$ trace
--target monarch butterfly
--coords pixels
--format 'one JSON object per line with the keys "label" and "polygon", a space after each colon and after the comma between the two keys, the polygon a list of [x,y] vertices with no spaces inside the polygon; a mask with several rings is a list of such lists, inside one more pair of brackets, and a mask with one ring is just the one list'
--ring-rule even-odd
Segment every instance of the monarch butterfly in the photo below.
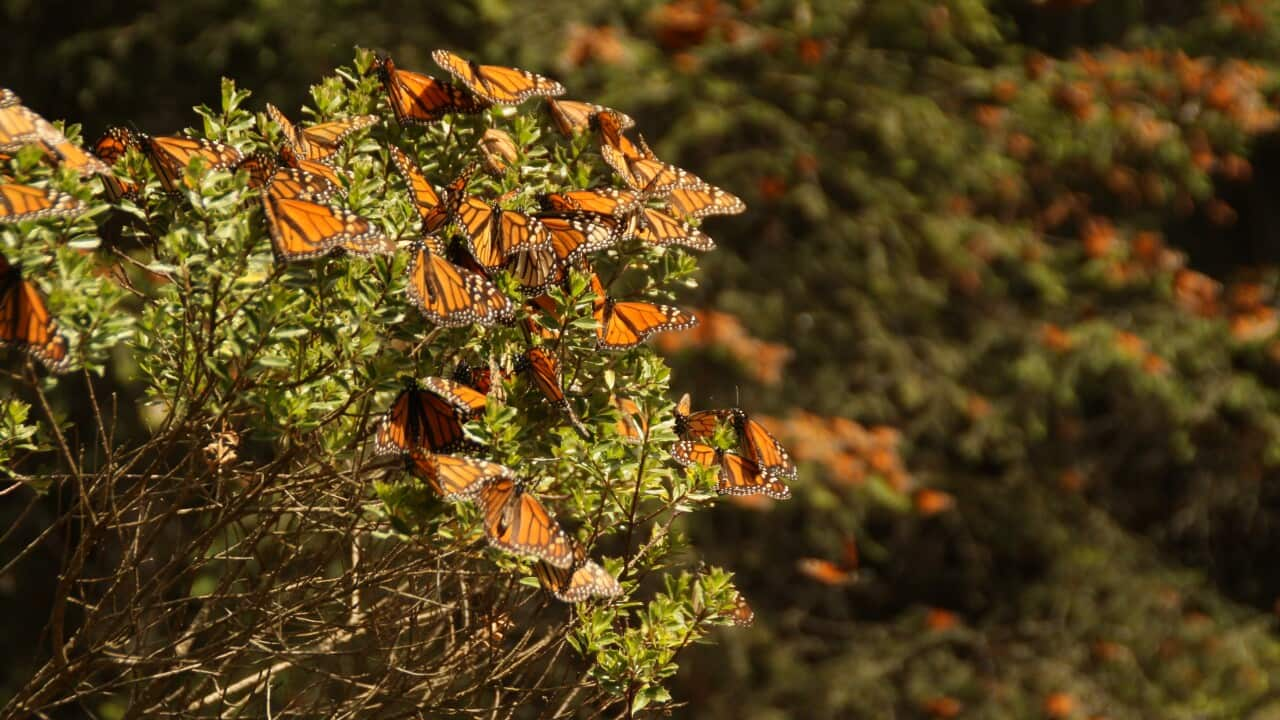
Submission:
{"label": "monarch butterfly", "polygon": [[565,92],[565,88],[554,80],[520,69],[494,65],[481,65],[463,58],[446,50],[438,49],[432,52],[433,60],[443,69],[451,74],[477,96],[490,103],[501,105],[513,105],[535,96],[559,96]]}
{"label": "monarch butterfly", "polygon": [[575,560],[571,540],[540,501],[526,490],[523,482],[507,477],[497,477],[480,488],[479,500],[484,512],[484,526],[489,543],[500,548],[540,559],[557,568],[569,568]]}
{"label": "monarch butterfly", "polygon": [[10,264],[4,256],[0,254],[0,345],[17,347],[42,363],[52,372],[61,373],[68,369],[70,359],[67,339],[59,331],[41,295],[35,285],[24,279],[19,266]]}
{"label": "monarch butterfly", "polygon": [[377,115],[364,115],[312,125],[304,128],[297,127],[275,106],[269,103],[266,106],[267,112],[274,122],[281,127],[287,150],[299,160],[318,161],[326,160],[335,154],[342,143],[353,133],[378,123]]}
{"label": "monarch butterfly", "polygon": [[565,412],[576,432],[585,439],[590,439],[590,433],[582,423],[569,403],[564,393],[560,361],[554,354],[543,347],[539,346],[527,350],[516,367],[516,371],[528,371],[534,384],[552,405]]}
{"label": "monarch butterfly", "polygon": [[173,194],[181,191],[180,182],[185,182],[184,173],[194,158],[199,157],[204,161],[204,172],[232,169],[243,160],[243,155],[233,147],[215,141],[177,136],[167,136],[155,137],[143,134],[134,134],[135,138],[154,169],[165,191]]}
{"label": "monarch butterfly", "polygon": [[618,228],[606,218],[583,213],[553,214],[544,213],[537,216],[551,239],[548,246],[515,253],[505,266],[517,279],[526,293],[535,296],[543,294],[552,287],[565,281],[567,267],[587,254],[611,246],[623,236]]}
{"label": "monarch butterfly", "polygon": [[428,377],[421,383],[424,388],[443,398],[459,412],[466,419],[474,419],[483,413],[487,402],[487,395],[457,381],[440,377]]}
{"label": "monarch butterfly", "polygon": [[274,179],[267,185],[263,198],[267,222],[277,259],[286,262],[324,256],[339,250],[361,255],[392,252],[394,248],[384,236],[367,220],[357,215],[306,199],[307,176],[289,176],[291,180],[278,182]]}
{"label": "monarch butterfly", "polygon": [[593,305],[593,311],[597,324],[597,347],[606,350],[623,350],[633,348],[655,333],[687,329],[697,325],[697,317],[671,306],[634,301],[620,302],[608,296],[594,272],[591,277],[592,288],[596,295]]}
{"label": "monarch butterfly", "polygon": [[514,472],[505,466],[475,458],[437,454],[417,448],[410,451],[409,464],[414,475],[427,482],[444,501],[453,503],[465,500],[474,500],[479,494],[484,485],[498,478],[516,479]]}
{"label": "monarch butterfly", "polygon": [[[411,300],[428,320],[445,327],[457,327],[473,323],[489,326],[510,322],[514,317],[514,308],[508,298],[485,277],[457,266],[440,255],[438,249],[418,240],[411,248],[411,261],[407,270],[408,275],[407,292]],[[427,235],[428,243],[436,240]]]}
{"label": "monarch butterfly", "polygon": [[[134,142],[130,131],[121,127],[111,127],[93,146],[90,152],[109,166],[114,166]],[[123,181],[116,177],[113,172],[101,174],[106,194],[110,202],[117,202],[125,198],[135,200],[140,196],[141,188],[135,183]]]}
{"label": "monarch butterfly", "polygon": [[451,397],[442,396],[430,387],[422,387],[413,378],[407,378],[403,389],[380,421],[375,437],[375,451],[385,454],[423,449],[433,452],[445,452],[469,446],[462,428],[463,419],[472,417],[476,412],[474,401],[451,392]]}
{"label": "monarch butterfly", "polygon": [[616,425],[618,434],[624,441],[636,444],[642,443],[648,435],[648,422],[638,405],[629,398],[611,395],[610,402],[619,411],[619,418]]}
{"label": "monarch butterfly", "polygon": [[729,617],[734,625],[740,627],[748,627],[753,624],[755,616],[754,612],[742,594],[738,592],[735,598],[735,606]]}
{"label": "monarch butterfly", "polygon": [[501,268],[507,258],[512,254],[542,247],[550,243],[550,236],[538,220],[521,212],[505,210],[496,205],[491,205],[473,196],[463,198],[457,211],[457,218],[469,242],[469,248],[476,261],[489,272]]}
{"label": "monarch butterfly", "polygon": [[244,170],[248,176],[248,188],[262,188],[266,186],[279,166],[276,159],[271,153],[264,151],[256,151],[245,158],[235,168],[237,172]]}
{"label": "monarch butterfly", "polygon": [[339,192],[337,186],[321,176],[311,174],[294,168],[284,167],[275,167],[266,178],[267,194],[272,198],[296,199],[319,203],[326,202]]}
{"label": "monarch butterfly", "polygon": [[640,199],[636,192],[612,188],[599,188],[592,190],[581,190],[549,194],[540,198],[541,205],[550,210],[565,212],[577,211],[622,218],[630,215],[642,205]]}
{"label": "monarch butterfly", "polygon": [[534,568],[535,575],[544,589],[562,602],[575,603],[584,601],[593,596],[607,598],[615,597],[621,594],[623,589],[616,579],[595,562],[587,558],[580,546],[574,543],[573,563],[567,568],[558,568],[543,561],[538,561]]}
{"label": "monarch butterfly", "polygon": [[709,184],[690,187],[677,187],[670,190],[666,197],[668,207],[672,214],[680,218],[699,218],[712,215],[733,215],[741,213],[746,209],[745,203],[735,195]]}
{"label": "monarch butterfly", "polygon": [[728,495],[748,495],[763,494],[778,500],[790,498],[790,489],[776,476],[764,474],[756,463],[746,457],[695,441],[682,440],[676,443],[671,452],[673,459],[682,466],[698,465],[705,467],[719,467],[717,493]]}
{"label": "monarch butterfly", "polygon": [[590,129],[593,117],[597,114],[603,112],[611,112],[617,115],[622,129],[634,127],[635,123],[632,118],[616,110],[596,104],[570,100],[557,100],[547,97],[546,104],[553,122],[561,134],[567,137],[571,137],[580,132]]}
{"label": "monarch butterfly", "polygon": [[478,113],[488,108],[489,104],[454,85],[419,73],[398,69],[390,57],[384,54],[379,54],[372,65],[380,78],[388,97],[388,103],[400,124],[430,124],[450,113]]}
{"label": "monarch butterfly", "polygon": [[797,475],[797,469],[788,452],[775,437],[759,423],[751,419],[745,411],[737,408],[690,412],[690,397],[686,392],[677,403],[675,414],[675,428],[677,435],[684,439],[705,439],[711,437],[718,423],[726,420],[730,421],[745,456],[760,467],[765,474],[794,481]]}
{"label": "monarch butterfly", "polygon": [[594,117],[601,136],[600,152],[602,157],[628,186],[646,196],[660,196],[676,188],[697,187],[707,187],[707,183],[688,171],[657,159],[641,138],[638,145],[633,143],[622,134],[621,122],[614,112],[601,112]]}
{"label": "monarch butterfly", "polygon": [[84,206],[79,200],[68,194],[21,184],[0,184],[0,223],[14,223],[45,218],[74,216],[83,210]]}
{"label": "monarch butterfly", "polygon": [[443,195],[437,193],[416,162],[396,146],[389,146],[390,155],[397,170],[406,181],[420,216],[423,233],[428,234],[435,232],[451,221],[464,197],[464,191],[478,165],[471,164],[444,190]]}
{"label": "monarch butterfly", "polygon": [[[487,396],[491,393],[494,387],[494,371],[489,367],[472,366],[465,361],[460,361],[451,377],[455,381],[461,383]],[[497,375],[503,379],[507,378],[507,373],[500,371]]]}
{"label": "monarch butterfly", "polygon": [[90,174],[106,174],[110,172],[108,166],[70,141],[63,133],[37,113],[22,104],[17,95],[0,87],[0,152],[13,152],[27,145],[38,144],[42,145],[47,156],[54,160],[56,164],[70,168],[82,176]]}

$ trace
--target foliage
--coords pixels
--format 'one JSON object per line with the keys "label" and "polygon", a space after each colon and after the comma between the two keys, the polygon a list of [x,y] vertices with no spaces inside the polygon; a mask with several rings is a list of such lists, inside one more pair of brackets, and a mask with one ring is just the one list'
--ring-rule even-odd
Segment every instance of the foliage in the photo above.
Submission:
{"label": "foliage", "polygon": [[[293,264],[274,257],[259,198],[246,171],[208,169],[198,157],[186,170],[184,191],[166,195],[140,151],[130,150],[116,170],[143,187],[142,199],[109,204],[67,171],[51,172],[26,150],[10,166],[18,182],[49,181],[91,204],[79,219],[0,226],[5,252],[48,292],[52,312],[70,332],[82,373],[42,378],[32,364],[5,377],[6,387],[44,411],[14,399],[0,428],[0,456],[28,508],[55,512],[45,529],[17,523],[29,536],[3,556],[11,568],[32,565],[47,532],[73,527],[57,554],[58,580],[33,666],[11,669],[8,708],[16,714],[70,712],[76,704],[95,714],[319,716],[347,713],[444,714],[523,707],[542,716],[587,716],[620,705],[628,712],[667,705],[678,653],[730,619],[736,596],[726,571],[694,564],[680,518],[715,501],[714,486],[667,463],[672,433],[667,367],[650,349],[599,353],[587,279],[575,271],[567,289],[552,292],[565,324],[557,347],[571,401],[592,435],[584,441],[526,378],[510,374],[468,433],[490,459],[514,468],[627,590],[617,601],[565,608],[538,589],[529,561],[488,548],[477,508],[445,505],[396,458],[378,458],[370,434],[408,376],[448,375],[459,361],[511,370],[529,342],[519,326],[432,328],[405,299],[407,253],[367,259],[342,255]],[[347,142],[339,157],[347,207],[405,244],[417,235],[418,215],[386,152],[392,143],[411,153],[437,183],[453,177],[472,159],[487,128],[501,127],[513,141],[516,156],[469,191],[526,209],[543,193],[607,183],[610,175],[591,157],[589,137],[553,138],[532,104],[410,130],[385,122]],[[694,258],[677,251],[634,242],[597,259],[617,294],[662,298],[695,270]],[[227,80],[218,107],[199,106],[200,126],[190,134],[251,152],[280,147],[279,127],[249,106],[250,94]],[[359,51],[356,62],[313,87],[309,122],[384,110],[370,51]],[[647,429],[638,445],[619,435],[616,393],[634,401]],[[512,297],[521,297],[512,277],[496,277]]]}

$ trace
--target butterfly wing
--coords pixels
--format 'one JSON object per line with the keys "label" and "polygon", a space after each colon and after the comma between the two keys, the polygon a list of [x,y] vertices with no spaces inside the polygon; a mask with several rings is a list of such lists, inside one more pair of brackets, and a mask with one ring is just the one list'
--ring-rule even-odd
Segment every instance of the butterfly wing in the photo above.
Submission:
{"label": "butterfly wing", "polygon": [[559,96],[566,90],[560,83],[540,75],[519,69],[494,65],[479,65],[446,50],[439,49],[432,52],[432,57],[439,66],[451,74],[475,95],[490,103],[502,105],[514,105],[534,96]]}
{"label": "butterfly wing", "polygon": [[554,124],[561,134],[567,137],[589,130],[592,125],[592,118],[600,113],[609,112],[618,116],[622,129],[634,127],[635,123],[632,118],[618,111],[597,104],[568,100],[558,100],[548,97],[546,101],[548,111]]}
{"label": "butterfly wing", "polygon": [[484,510],[484,525],[489,542],[494,546],[520,554],[532,556],[560,569],[570,567],[575,556],[569,537],[537,498],[524,490],[520,483],[509,478],[497,478],[480,489],[480,502]]}
{"label": "butterfly wing", "polygon": [[0,87],[0,152],[14,152],[27,145],[34,144],[40,141],[39,116],[24,106],[16,94],[9,90]]}
{"label": "butterfly wing", "polygon": [[759,465],[744,456],[728,452],[720,452],[720,470],[718,476],[717,492],[726,495],[752,495],[763,494],[778,500],[788,499],[791,494],[789,488],[777,477],[763,473]]}
{"label": "butterfly wing", "polygon": [[267,220],[277,259],[287,262],[323,256],[339,248],[363,254],[386,242],[386,238],[365,219],[354,214],[308,200],[277,196],[269,188],[263,199]]}
{"label": "butterfly wing", "polygon": [[375,59],[375,67],[384,86],[392,110],[401,125],[418,124],[429,124],[439,120],[449,113],[478,113],[488,108],[489,104],[458,87],[423,74],[397,69],[390,57],[383,55]]}
{"label": "butterfly wing", "polygon": [[679,218],[699,218],[714,215],[735,215],[743,212],[746,208],[745,203],[738,197],[712,185],[707,184],[702,186],[673,188],[665,198],[671,214]]}
{"label": "butterfly wing", "polygon": [[558,263],[565,267],[588,254],[611,247],[621,239],[617,222],[611,218],[583,212],[571,213],[544,213],[537,216],[537,220],[550,237],[550,244]]}
{"label": "butterfly wing", "polygon": [[483,413],[486,405],[487,396],[464,384],[449,379],[437,377],[428,377],[422,383],[424,388],[436,394],[444,399],[457,410],[462,417],[472,419]]}
{"label": "butterfly wing", "polygon": [[660,246],[669,246],[676,245],[703,252],[712,250],[717,246],[711,238],[699,230],[679,221],[667,214],[652,208],[643,208],[640,213],[640,219],[635,234],[644,243]]}
{"label": "butterfly wing", "polygon": [[63,217],[74,216],[83,210],[83,204],[74,197],[64,193],[26,185],[25,184],[0,184],[0,223],[11,223],[55,217]]}
{"label": "butterfly wing", "polygon": [[719,450],[707,444],[691,441],[683,440],[675,443],[671,452],[671,456],[676,463],[684,467],[696,466],[707,467],[715,467],[718,463]]}
{"label": "butterfly wing", "polygon": [[232,169],[243,160],[243,155],[233,147],[215,141],[177,136],[157,137],[142,135],[137,138],[165,190],[170,193],[181,192],[180,183],[184,181],[184,172],[194,158],[199,157],[204,161],[204,172]]}
{"label": "butterfly wing", "polygon": [[419,242],[414,245],[411,251],[413,258],[409,264],[407,291],[411,300],[430,321],[445,327],[457,327],[473,323],[488,325],[510,322],[514,316],[514,309],[507,297],[484,277],[454,265]]}
{"label": "butterfly wing", "polygon": [[271,104],[267,104],[267,112],[281,128],[286,144],[295,156],[301,160],[320,161],[332,156],[349,135],[376,124],[378,118],[373,115],[364,115],[312,125],[305,128],[300,128],[292,124],[280,110]]}
{"label": "butterfly wing", "polygon": [[421,170],[417,163],[399,148],[390,145],[389,150],[394,165],[407,184],[414,203],[421,217],[423,233],[432,233],[449,222],[449,215],[440,196]]}
{"label": "butterfly wing", "polygon": [[[272,169],[266,180],[267,190],[266,194],[272,199],[294,199],[308,201],[315,203],[323,203],[328,201],[339,192],[338,187],[322,176],[309,173],[299,169],[288,167]],[[254,171],[250,169],[251,177]]]}
{"label": "butterfly wing", "polygon": [[557,357],[545,348],[540,346],[531,348],[525,353],[522,364],[518,369],[528,371],[533,382],[547,399],[555,406],[560,407],[568,405],[562,386],[560,363]]}
{"label": "butterfly wing", "polygon": [[738,593],[735,599],[735,606],[730,616],[734,625],[740,627],[748,627],[752,625],[754,621],[755,615],[753,610],[741,593]]}
{"label": "butterfly wing", "polygon": [[35,285],[24,279],[18,269],[10,265],[4,257],[0,255],[0,344],[18,348],[40,361],[52,372],[59,373],[68,369],[70,359],[68,341],[59,331],[43,299]]}
{"label": "butterfly wing", "polygon": [[571,567],[566,569],[558,568],[543,561],[539,561],[535,564],[534,571],[542,587],[562,602],[573,603],[583,602],[591,597],[613,598],[622,594],[623,589],[616,579],[594,561],[587,559],[576,561]]}
{"label": "butterfly wing", "polygon": [[549,194],[541,198],[542,203],[548,210],[564,212],[584,212],[619,217],[629,215],[640,208],[640,200],[637,194],[631,191],[612,188],[599,188],[594,190],[583,190]]}
{"label": "butterfly wing", "polygon": [[609,400],[619,412],[620,416],[617,422],[617,432],[624,441],[636,444],[642,443],[644,438],[648,436],[648,423],[637,404],[629,398],[611,395]]}
{"label": "butterfly wing", "polygon": [[447,502],[453,503],[477,498],[484,485],[498,478],[515,479],[515,474],[507,467],[475,458],[437,454],[415,449],[410,454],[410,467],[414,474],[425,481]]}
{"label": "butterfly wing", "polygon": [[635,347],[652,335],[661,332],[687,329],[697,324],[697,318],[674,307],[644,302],[619,302],[609,298],[597,301],[595,313],[597,324],[597,347],[606,350],[623,350]]}
{"label": "butterfly wing", "polygon": [[[133,143],[132,135],[125,127],[111,127],[93,146],[90,151],[108,166],[113,166],[122,158]],[[124,198],[135,199],[140,196],[140,189],[137,184],[124,181],[116,177],[114,171],[101,174],[106,195],[111,202],[117,202]]]}
{"label": "butterfly wing", "polygon": [[461,447],[466,444],[461,422],[453,406],[436,394],[422,390],[415,384],[404,389],[397,397],[380,422],[375,435],[375,450],[381,454],[410,452],[416,449],[423,449],[433,452],[444,452]]}
{"label": "butterfly wing", "polygon": [[788,452],[776,438],[759,423],[749,418],[745,412],[737,409],[734,413],[734,425],[747,458],[756,463],[765,474],[793,481],[797,475],[797,469]]}

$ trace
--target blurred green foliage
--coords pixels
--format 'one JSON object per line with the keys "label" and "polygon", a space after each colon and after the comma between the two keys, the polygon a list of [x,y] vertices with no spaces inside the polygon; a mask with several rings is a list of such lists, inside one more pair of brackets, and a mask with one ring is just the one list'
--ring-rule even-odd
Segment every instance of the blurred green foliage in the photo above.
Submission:
{"label": "blurred green foliage", "polygon": [[[426,9],[391,2],[375,9],[304,4],[238,21],[222,9],[124,8],[92,32],[41,29],[53,12],[12,13],[21,42],[40,42],[54,60],[36,64],[16,48],[3,53],[17,90],[37,107],[96,126],[125,116],[156,130],[181,124],[175,113],[205,96],[219,74],[235,76],[285,102],[359,44],[389,48],[408,67],[423,67],[430,47],[453,46],[489,60],[555,70],[573,97],[614,105],[635,117],[657,152],[746,198],[749,212],[710,227],[722,250],[708,255],[687,300],[734,314],[757,337],[786,344],[795,354],[776,386],[695,352],[678,356],[675,385],[702,406],[741,403],[786,418],[791,408],[899,429],[902,468],[876,463],[859,447],[810,452],[795,500],[760,510],[719,508],[689,529],[701,553],[737,572],[760,620],[752,632],[728,634],[683,664],[672,693],[704,717],[1269,717],[1280,672],[1271,613],[1280,578],[1269,562],[1280,548],[1277,497],[1279,347],[1275,337],[1275,111],[1280,10],[1258,1],[917,0],[877,3],[694,0],[661,4],[556,1],[532,6],[497,2]],[[855,579],[828,587],[798,571],[797,558],[839,559],[850,540],[861,550]],[[920,488],[946,492],[955,506],[929,514],[910,501]],[[840,472],[832,457],[857,464],[859,473]]]}

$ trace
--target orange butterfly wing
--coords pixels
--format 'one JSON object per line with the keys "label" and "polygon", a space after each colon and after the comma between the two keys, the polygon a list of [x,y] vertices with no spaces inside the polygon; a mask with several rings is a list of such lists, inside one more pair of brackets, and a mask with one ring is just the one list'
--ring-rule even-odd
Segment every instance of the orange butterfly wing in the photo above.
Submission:
{"label": "orange butterfly wing", "polygon": [[458,87],[423,74],[397,69],[390,57],[383,55],[375,60],[374,66],[383,84],[392,110],[400,124],[428,124],[439,120],[449,113],[478,113],[488,108],[489,104]]}
{"label": "orange butterfly wing", "polygon": [[386,239],[369,221],[354,214],[304,199],[284,197],[272,192],[274,181],[264,196],[264,206],[275,253],[278,259],[286,262],[324,256],[340,248],[360,255],[386,249]]}
{"label": "orange butterfly wing", "polygon": [[644,302],[619,302],[607,297],[596,302],[595,316],[597,321],[597,347],[606,350],[623,350],[635,347],[652,335],[660,332],[681,330],[693,327],[697,324],[697,318],[674,307]]}
{"label": "orange butterfly wing", "polygon": [[702,186],[673,188],[665,198],[671,214],[680,218],[699,218],[712,215],[736,215],[746,210],[745,204],[740,198],[710,184]]}
{"label": "orange butterfly wing", "polygon": [[140,135],[137,139],[160,180],[162,187],[169,193],[181,192],[180,183],[184,182],[184,172],[194,158],[199,157],[204,161],[204,172],[232,169],[243,160],[243,155],[235,148],[214,141],[177,136],[159,137]]}
{"label": "orange butterfly wing", "polygon": [[534,571],[542,587],[559,600],[569,603],[583,602],[591,597],[613,598],[622,594],[623,589],[616,579],[595,562],[582,556],[575,555],[574,563],[568,568],[558,568],[540,560],[535,564]]}
{"label": "orange butterfly wing", "polygon": [[39,142],[40,129],[37,120],[39,116],[22,105],[18,96],[9,90],[0,87],[0,152],[14,152],[25,146]]}
{"label": "orange butterfly wing", "polygon": [[776,438],[757,422],[749,418],[745,412],[737,409],[734,413],[734,425],[746,456],[760,467],[768,475],[794,480],[797,475],[797,469],[788,452]]}
{"label": "orange butterfly wing", "polygon": [[67,339],[58,331],[57,326],[37,288],[31,283],[23,278],[19,269],[0,255],[0,344],[19,348],[44,364],[51,372],[60,373],[68,369],[70,359]]}
{"label": "orange butterfly wing", "polygon": [[735,599],[735,606],[730,616],[734,625],[740,627],[748,627],[752,625],[754,621],[755,615],[753,610],[741,593],[738,593]]}
{"label": "orange butterfly wing", "polygon": [[534,96],[560,96],[566,89],[559,83],[543,76],[515,68],[493,65],[480,65],[465,59],[449,51],[440,49],[433,51],[432,57],[439,66],[450,73],[475,95],[493,104],[514,105]]}
{"label": "orange butterfly wing", "polygon": [[412,451],[416,449],[424,449],[433,452],[443,452],[467,446],[461,420],[455,408],[445,398],[411,383],[397,397],[380,422],[375,437],[375,450],[382,454]]}
{"label": "orange butterfly wing", "polygon": [[378,118],[373,115],[365,115],[322,123],[302,128],[296,126],[275,106],[268,103],[266,107],[269,116],[281,127],[287,147],[300,160],[320,161],[328,158],[337,152],[338,147],[350,134],[376,124]]}
{"label": "orange butterfly wing", "polygon": [[720,469],[717,490],[720,494],[733,495],[753,495],[762,494],[781,500],[789,498],[791,494],[787,485],[774,476],[763,473],[759,465],[747,458],[736,453],[720,452]]}
{"label": "orange butterfly wing", "polygon": [[651,208],[644,208],[640,213],[635,235],[645,243],[661,246],[669,246],[676,245],[703,252],[715,249],[716,245],[711,238],[699,230],[679,221],[667,214]]}
{"label": "orange butterfly wing", "polygon": [[[91,152],[109,166],[114,166],[133,143],[132,135],[126,128],[112,127],[91,147]],[[125,198],[136,199],[140,194],[140,189],[137,184],[120,180],[112,171],[101,175],[108,199],[114,203]]]}
{"label": "orange butterfly wing", "polygon": [[558,359],[544,347],[532,347],[525,353],[522,366],[517,369],[528,370],[534,383],[548,400],[555,406],[565,406],[567,402],[562,386],[560,363]]}
{"label": "orange butterfly wing", "polygon": [[481,489],[479,498],[484,511],[484,525],[489,543],[503,549],[537,558],[557,568],[568,568],[573,564],[574,554],[570,539],[538,499],[524,490],[520,483],[509,478],[496,478]]}
{"label": "orange butterfly wing", "polygon": [[508,467],[474,458],[431,453],[415,448],[410,454],[409,462],[413,473],[425,481],[447,502],[458,502],[464,500],[473,500],[478,497],[484,485],[498,478],[516,479],[515,474]]}
{"label": "orange butterfly wing", "polygon": [[0,223],[11,223],[55,217],[63,217],[74,216],[83,210],[83,204],[72,196],[60,192],[19,184],[0,184]]}
{"label": "orange butterfly wing", "polygon": [[510,322],[514,316],[514,308],[507,297],[486,278],[457,266],[430,250],[425,244],[418,242],[411,248],[412,259],[408,268],[407,291],[411,300],[430,321],[445,327],[457,327],[473,323],[488,325]]}
{"label": "orange butterfly wing", "polygon": [[621,129],[633,128],[635,123],[632,118],[618,111],[597,104],[568,100],[558,100],[548,97],[546,101],[548,110],[553,122],[560,133],[567,137],[571,137],[576,134],[591,129],[593,118],[600,113],[609,112],[617,116]]}
{"label": "orange butterfly wing", "polygon": [[542,197],[542,204],[549,210],[565,212],[578,211],[620,217],[631,214],[640,207],[640,198],[635,192],[612,188],[601,188],[593,190],[581,190],[550,194]]}
{"label": "orange butterfly wing", "polygon": [[486,395],[462,383],[449,379],[437,377],[427,377],[422,383],[423,387],[441,397],[451,404],[462,417],[472,419],[483,413],[485,408],[487,399]]}

